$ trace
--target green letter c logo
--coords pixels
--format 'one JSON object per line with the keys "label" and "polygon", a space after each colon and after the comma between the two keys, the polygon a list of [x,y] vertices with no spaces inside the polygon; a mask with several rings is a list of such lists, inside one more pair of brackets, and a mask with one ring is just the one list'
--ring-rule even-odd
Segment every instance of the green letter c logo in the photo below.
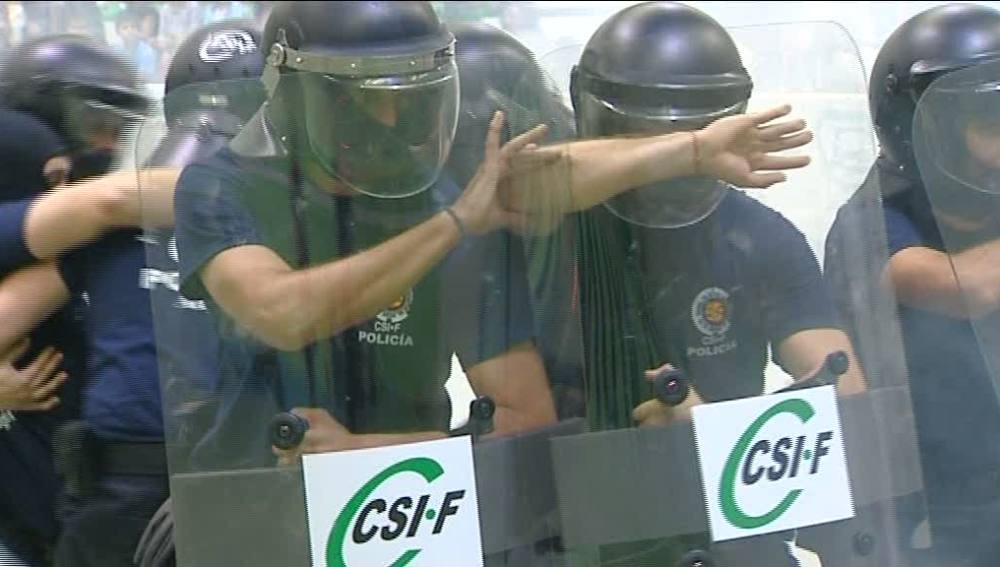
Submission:
{"label": "green letter c logo", "polygon": [[[354,494],[338,516],[329,535],[326,554],[328,567],[346,567],[343,552],[344,541],[352,520],[362,505],[379,486],[394,475],[405,472],[411,472],[419,474],[429,483],[434,481],[445,472],[439,463],[429,458],[419,457],[405,460],[390,466],[372,478]],[[408,564],[420,553],[421,549],[409,549],[399,557],[388,567],[402,567]]]}
{"label": "green letter c logo", "polygon": [[741,510],[735,498],[735,486],[739,465],[749,446],[761,428],[772,418],[783,413],[790,413],[797,416],[804,424],[816,414],[810,404],[801,399],[789,399],[778,403],[763,413],[750,425],[737,442],[727,460],[721,477],[720,500],[723,515],[734,526],[745,529],[754,529],[768,524],[784,514],[801,494],[801,489],[790,490],[778,505],[768,512],[759,516],[750,516]]}

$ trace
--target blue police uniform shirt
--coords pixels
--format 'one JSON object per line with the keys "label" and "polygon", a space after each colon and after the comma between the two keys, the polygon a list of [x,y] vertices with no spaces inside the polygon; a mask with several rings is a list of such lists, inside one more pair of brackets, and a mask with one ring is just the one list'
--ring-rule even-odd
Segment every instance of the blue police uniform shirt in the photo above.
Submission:
{"label": "blue police uniform shirt", "polygon": [[675,229],[654,229],[633,227],[638,268],[643,280],[645,311],[652,323],[661,360],[684,368],[691,375],[694,387],[707,402],[760,395],[763,391],[768,345],[774,350],[773,357],[780,366],[777,347],[787,338],[799,331],[822,328],[837,328],[829,293],[816,260],[803,235],[782,215],[736,190],[730,190],[713,213],[697,224]]}
{"label": "blue police uniform shirt", "polygon": [[[437,267],[378,315],[341,334],[292,353],[278,353],[238,326],[209,298],[198,273],[215,255],[234,246],[259,245],[270,247],[292,267],[320,265],[386,240],[427,218],[457,196],[459,188],[444,178],[416,198],[380,200],[365,196],[337,197],[304,181],[301,197],[293,202],[288,160],[241,156],[226,148],[209,158],[186,168],[179,182],[175,206],[181,265],[181,289],[188,297],[205,299],[217,317],[222,344],[218,393],[220,409],[215,424],[200,447],[203,466],[244,466],[274,463],[265,427],[273,413],[300,405],[324,406],[353,432],[447,430],[449,412],[444,383],[449,375],[452,352],[466,369],[508,351],[511,346],[533,339],[532,320],[520,242],[505,232],[464,239]],[[296,243],[294,233],[303,235]]]}
{"label": "blue police uniform shirt", "polygon": [[65,152],[65,145],[59,136],[40,120],[29,114],[0,106],[0,125],[4,134],[0,139],[0,243],[0,273],[5,273],[36,261],[27,248],[23,233],[23,219],[30,204],[30,199],[48,187],[43,172],[48,160]]}
{"label": "blue police uniform shirt", "polygon": [[163,434],[156,347],[149,292],[141,286],[141,275],[146,265],[146,254],[141,230],[120,230],[109,234],[92,244],[64,256],[60,261],[60,271],[64,281],[73,294],[84,297],[86,302],[85,331],[88,347],[83,412],[84,417],[98,435],[104,439],[123,441],[161,441]]}
{"label": "blue police uniform shirt", "polygon": [[17,268],[32,263],[34,258],[29,251],[24,237],[23,222],[31,203],[31,199],[23,199],[18,201],[8,202],[0,204],[0,241],[3,245],[0,249],[0,270],[7,272],[12,271]]}
{"label": "blue police uniform shirt", "polygon": [[[1000,411],[989,371],[970,321],[900,304],[898,308],[909,375],[909,380],[922,459],[929,489],[966,478],[969,474],[984,473],[1000,466],[1000,444],[995,440],[1000,428]],[[910,192],[886,201],[884,211],[890,256],[909,247],[923,247],[939,251],[946,251],[936,226],[928,216],[929,208],[915,205],[913,192],[924,190],[916,185]]]}
{"label": "blue police uniform shirt", "polygon": [[211,393],[215,385],[218,363],[218,335],[204,301],[190,299],[182,295],[179,288],[179,257],[175,234],[171,229],[147,230],[143,237],[146,247],[146,267],[141,270],[139,276],[139,286],[149,291],[157,342],[158,368],[161,392],[168,400],[185,399],[185,404],[168,404],[164,408],[164,423],[166,440],[177,446],[189,447],[192,442],[191,436],[202,426],[207,413],[212,411]]}

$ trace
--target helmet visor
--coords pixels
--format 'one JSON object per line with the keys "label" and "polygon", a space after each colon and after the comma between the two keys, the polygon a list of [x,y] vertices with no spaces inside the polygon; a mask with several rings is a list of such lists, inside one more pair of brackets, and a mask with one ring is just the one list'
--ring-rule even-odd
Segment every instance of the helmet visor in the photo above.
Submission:
{"label": "helmet visor", "polygon": [[[605,206],[618,217],[633,224],[654,228],[677,228],[698,222],[713,212],[725,195],[725,185],[715,180],[702,177],[687,177],[657,183],[632,189],[605,202]],[[701,129],[719,118],[744,111],[745,101],[720,109],[680,109],[667,104],[659,106],[645,106],[627,105],[583,92],[579,99],[578,117],[581,135],[588,137],[597,137],[623,135],[646,136]]]}
{"label": "helmet visor", "polygon": [[458,84],[456,68],[453,61],[427,72],[401,76],[350,78],[314,73],[301,73],[304,96],[304,130],[312,152],[329,172],[355,190],[371,196],[386,198],[402,198],[421,192],[436,180],[447,158],[455,132],[458,116]]}
{"label": "helmet visor", "polygon": [[76,141],[90,148],[112,150],[116,148],[123,134],[142,120],[147,106],[147,101],[139,95],[111,90],[79,87],[68,90],[65,98],[67,129],[71,137]]}

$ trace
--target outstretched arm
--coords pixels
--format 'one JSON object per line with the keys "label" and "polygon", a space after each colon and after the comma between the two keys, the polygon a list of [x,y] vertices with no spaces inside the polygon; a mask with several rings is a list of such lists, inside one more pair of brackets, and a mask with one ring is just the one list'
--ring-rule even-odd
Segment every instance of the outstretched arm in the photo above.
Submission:
{"label": "outstretched arm", "polygon": [[374,247],[349,257],[303,269],[293,269],[271,249],[260,245],[241,245],[224,250],[210,259],[200,271],[201,279],[212,298],[234,319],[272,347],[285,350],[296,350],[317,340],[336,335],[356,324],[369,319],[414,285],[431,269],[439,263],[460,240],[462,229],[480,235],[510,224],[514,215],[502,210],[496,199],[497,182],[504,173],[508,156],[542,136],[544,129],[538,128],[522,135],[500,148],[499,139],[503,118],[499,112],[490,125],[485,161],[449,213],[441,212],[420,224]]}
{"label": "outstretched arm", "polygon": [[527,149],[512,158],[512,177],[504,187],[505,204],[512,210],[542,213],[567,213],[586,209],[628,190],[671,178],[699,175],[720,179],[741,187],[764,188],[785,180],[783,170],[801,168],[809,163],[808,156],[778,156],[773,153],[804,146],[813,138],[802,119],[770,123],[791,113],[791,107],[786,105],[757,113],[725,117],[698,131],[680,132],[648,137],[592,139]]}
{"label": "outstretched arm", "polygon": [[111,173],[94,179],[59,187],[39,197],[31,204],[24,222],[24,236],[28,249],[35,258],[42,260],[52,259],[70,250],[94,241],[108,231],[123,227],[168,226],[173,223],[173,191],[181,170],[175,168],[159,168],[139,172],[132,170]]}

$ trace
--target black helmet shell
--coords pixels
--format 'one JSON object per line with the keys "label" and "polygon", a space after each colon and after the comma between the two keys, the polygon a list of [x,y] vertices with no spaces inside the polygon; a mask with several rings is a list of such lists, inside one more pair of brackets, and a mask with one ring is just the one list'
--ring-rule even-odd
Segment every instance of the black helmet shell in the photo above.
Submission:
{"label": "black helmet shell", "polygon": [[220,110],[239,117],[244,121],[266,100],[263,88],[259,81],[264,65],[264,49],[262,45],[262,34],[252,20],[228,20],[208,25],[191,34],[179,47],[172,60],[166,76],[164,88],[165,96],[164,113],[168,124],[173,124],[195,111],[203,119],[209,113]]}
{"label": "black helmet shell", "polygon": [[917,101],[931,81],[947,73],[986,60],[1000,57],[1000,12],[991,8],[970,4],[951,4],[930,9],[912,17],[893,32],[883,45],[873,66],[869,86],[869,104],[883,156],[903,171],[916,176],[912,143],[912,123]]}
{"label": "black helmet shell", "polygon": [[234,79],[260,77],[264,64],[264,51],[262,45],[262,34],[253,21],[247,20],[229,20],[211,24],[200,29],[188,36],[178,48],[172,59],[165,80],[165,94],[189,84]]}
{"label": "black helmet shell", "polygon": [[379,56],[384,57],[428,52],[448,47],[453,40],[451,33],[441,23],[429,2],[403,1],[334,1],[330,2],[295,1],[280,3],[274,8],[265,26],[264,43],[268,50],[283,40],[289,47],[306,52],[329,55],[365,57]]}
{"label": "black helmet shell", "polygon": [[655,105],[667,95],[673,104],[683,106],[724,108],[748,100],[752,84],[735,44],[725,28],[707,14],[689,6],[673,2],[647,2],[624,9],[605,21],[588,41],[574,74],[573,90],[585,89],[603,98]]}
{"label": "black helmet shell", "polygon": [[144,111],[148,103],[143,94],[138,73],[133,65],[106,45],[88,37],[71,35],[55,35],[28,41],[8,52],[0,72],[0,98],[6,106],[29,113],[37,117],[68,139],[66,107],[63,98],[71,92],[85,91],[87,97],[98,100],[110,107],[136,112]]}

